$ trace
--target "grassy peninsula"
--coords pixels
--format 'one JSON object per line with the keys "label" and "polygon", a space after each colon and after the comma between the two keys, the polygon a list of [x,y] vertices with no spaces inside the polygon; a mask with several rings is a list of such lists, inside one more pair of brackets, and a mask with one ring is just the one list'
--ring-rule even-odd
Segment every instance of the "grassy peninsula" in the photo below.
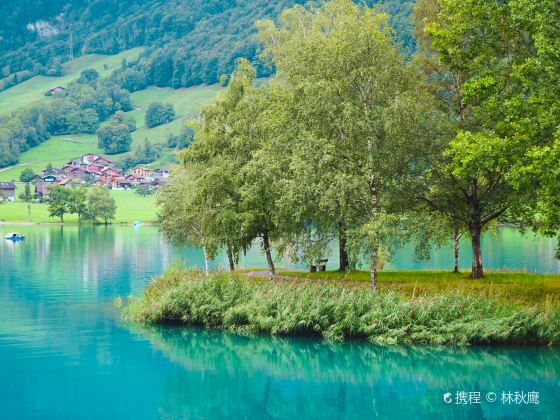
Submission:
{"label": "grassy peninsula", "polygon": [[[464,287],[464,283],[457,279],[456,287],[443,286],[448,273],[428,272],[422,281],[407,281],[406,271],[401,278],[397,274],[380,277],[380,287],[376,290],[368,287],[368,282],[310,279],[288,280],[249,279],[242,273],[224,273],[214,272],[207,276],[199,271],[170,267],[163,276],[157,278],[148,286],[140,297],[132,297],[124,309],[125,318],[130,321],[152,324],[171,323],[222,329],[240,333],[258,333],[282,336],[306,335],[321,337],[328,340],[363,339],[382,344],[466,345],[472,344],[495,345],[560,345],[560,306],[558,302],[558,291],[553,281],[533,275],[500,273],[495,283],[490,276],[485,281],[486,287]],[[523,292],[526,287],[534,286],[537,281],[542,294],[532,298]],[[501,289],[498,284],[509,279],[510,287]],[[521,291],[515,298],[512,294],[516,290]]]}

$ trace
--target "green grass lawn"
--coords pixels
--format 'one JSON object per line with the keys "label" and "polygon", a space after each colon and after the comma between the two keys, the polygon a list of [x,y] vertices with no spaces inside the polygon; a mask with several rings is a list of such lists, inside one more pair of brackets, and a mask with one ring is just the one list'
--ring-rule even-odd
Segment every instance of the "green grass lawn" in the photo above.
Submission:
{"label": "green grass lawn", "polygon": [[[116,190],[110,192],[117,202],[117,209],[115,223],[130,223],[135,221],[152,222],[156,221],[157,217],[156,198],[154,195],[143,197],[130,190]],[[17,199],[17,201],[0,204],[0,222],[22,222],[45,223],[57,223],[60,219],[49,217],[47,204],[27,203]],[[78,219],[76,215],[65,215],[65,222],[70,223],[77,223]],[[16,193],[18,194],[22,191],[23,187],[19,184]]]}
{"label": "green grass lawn", "polygon": [[[489,297],[495,297],[505,301],[516,301],[523,304],[545,304],[560,301],[560,275],[554,274],[535,274],[508,272],[486,272],[485,277],[479,280],[470,279],[468,271],[457,274],[444,271],[415,271],[395,270],[379,272],[379,290],[397,290],[408,296],[418,295],[424,293],[431,294],[446,291],[459,291],[463,293]],[[352,271],[347,273],[335,271],[313,273],[280,271],[280,274],[315,283],[319,283],[323,281],[327,283],[346,284],[350,286],[369,287],[370,281],[370,271]]]}
{"label": "green grass lawn", "polygon": [[0,92],[0,113],[8,113],[17,109],[26,107],[47,101],[52,98],[44,97],[44,92],[51,87],[56,86],[66,86],[72,81],[78,78],[82,70],[93,68],[98,71],[101,77],[106,77],[119,67],[123,59],[131,61],[137,59],[143,48],[140,47],[128,50],[115,55],[105,55],[93,54],[80,57],[64,65],[68,72],[63,76],[59,77],[37,76],[10,88],[4,91]]}

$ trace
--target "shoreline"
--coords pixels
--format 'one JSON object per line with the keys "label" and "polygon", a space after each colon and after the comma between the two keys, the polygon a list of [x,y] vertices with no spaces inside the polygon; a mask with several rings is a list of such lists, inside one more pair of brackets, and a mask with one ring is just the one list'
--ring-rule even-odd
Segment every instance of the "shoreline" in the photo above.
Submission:
{"label": "shoreline", "polygon": [[[118,222],[105,224],[105,223],[94,224],[90,223],[65,222],[25,222],[17,221],[19,222],[5,221],[0,221],[0,226],[8,225],[25,226],[36,226],[40,225],[59,226],[107,226],[130,225],[135,225],[135,222]],[[153,222],[149,221],[145,222],[143,221],[139,221],[139,225],[155,226],[160,224],[157,222]]]}

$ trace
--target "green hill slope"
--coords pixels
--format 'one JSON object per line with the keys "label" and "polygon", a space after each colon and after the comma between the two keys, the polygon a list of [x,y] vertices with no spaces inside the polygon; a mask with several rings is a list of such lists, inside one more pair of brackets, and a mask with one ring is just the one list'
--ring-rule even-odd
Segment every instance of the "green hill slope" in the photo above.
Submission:
{"label": "green hill slope", "polygon": [[[197,115],[204,104],[208,103],[219,90],[220,85],[213,85],[179,89],[149,87],[144,90],[131,94],[135,110],[129,113],[136,119],[138,129],[132,133],[133,141],[132,147],[146,139],[154,143],[166,143],[168,133],[178,134],[186,118]],[[0,169],[0,180],[17,180],[22,170],[29,168],[33,169],[36,173],[45,168],[50,161],[55,167],[60,167],[71,158],[91,152],[103,154],[103,151],[97,148],[97,136],[89,134],[71,135],[55,136],[41,144],[21,154],[19,164],[8,168]],[[144,114],[150,103],[155,101],[168,102],[174,105],[177,118],[170,123],[149,129],[144,124]],[[125,154],[111,156],[112,159],[117,159]],[[30,91],[37,88],[29,84]],[[152,166],[157,166],[160,162],[156,162]]]}
{"label": "green hill slope", "polygon": [[130,61],[137,59],[143,48],[136,48],[114,55],[104,55],[94,54],[82,56],[64,65],[66,75],[59,77],[37,76],[10,88],[4,91],[0,92],[0,113],[8,113],[18,109],[38,104],[47,101],[52,98],[44,96],[44,92],[48,89],[54,86],[61,86],[65,87],[72,81],[77,79],[82,71],[86,69],[96,69],[102,78],[109,76],[115,69],[119,68],[123,59]]}

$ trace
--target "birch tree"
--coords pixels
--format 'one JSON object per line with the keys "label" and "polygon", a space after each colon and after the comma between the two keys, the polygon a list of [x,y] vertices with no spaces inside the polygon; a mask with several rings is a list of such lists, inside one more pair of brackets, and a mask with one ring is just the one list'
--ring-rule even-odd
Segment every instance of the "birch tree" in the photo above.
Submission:
{"label": "birch tree", "polygon": [[[403,58],[385,15],[347,0],[336,0],[319,7],[296,6],[282,14],[278,25],[268,21],[259,22],[260,36],[265,46],[264,53],[277,68],[277,79],[293,91],[293,118],[309,135],[300,137],[301,146],[295,148],[294,154],[302,153],[302,162],[311,148],[319,158],[307,160],[314,169],[301,173],[323,173],[323,178],[316,183],[318,199],[327,208],[337,209],[343,220],[351,248],[359,253],[366,252],[369,257],[372,287],[376,287],[380,250],[388,248],[391,241],[401,230],[404,215],[416,199],[419,186],[434,149],[431,136],[435,120],[431,99],[419,75]],[[308,177],[301,177],[300,183],[308,183]]]}

